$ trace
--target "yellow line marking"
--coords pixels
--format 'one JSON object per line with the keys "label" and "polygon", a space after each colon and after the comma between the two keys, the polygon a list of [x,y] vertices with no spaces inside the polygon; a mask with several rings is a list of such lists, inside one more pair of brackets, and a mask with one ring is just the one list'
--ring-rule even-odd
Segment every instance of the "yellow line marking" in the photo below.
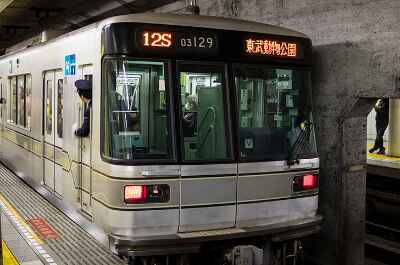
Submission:
{"label": "yellow line marking", "polygon": [[[380,160],[396,161],[400,161],[400,158],[398,157],[396,157],[384,155],[374,153],[370,153],[368,152],[369,150],[367,150],[368,154],[368,157]],[[368,149],[372,148],[375,145],[373,144],[368,144]],[[387,150],[387,146],[383,146],[386,148]]]}
{"label": "yellow line marking", "polygon": [[[26,222],[20,215],[12,205],[0,194],[0,203],[1,201],[4,205],[4,206],[11,214],[10,216],[15,218],[14,223],[18,223],[26,230],[27,234],[31,236],[32,238],[29,239],[36,241],[39,245],[43,244],[43,242],[36,234]],[[20,227],[18,227],[20,232],[23,232]]]}
{"label": "yellow line marking", "polygon": [[3,261],[3,265],[20,265],[13,254],[12,253],[5,242],[3,240],[2,243],[2,249]]}

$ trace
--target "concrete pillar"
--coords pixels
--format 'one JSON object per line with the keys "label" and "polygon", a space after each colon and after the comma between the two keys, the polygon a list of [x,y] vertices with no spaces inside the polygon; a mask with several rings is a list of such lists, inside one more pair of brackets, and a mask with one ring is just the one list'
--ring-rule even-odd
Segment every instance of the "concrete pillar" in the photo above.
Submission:
{"label": "concrete pillar", "polygon": [[400,157],[400,99],[396,99],[392,98],[394,99],[390,99],[389,106],[389,155],[391,156]]}

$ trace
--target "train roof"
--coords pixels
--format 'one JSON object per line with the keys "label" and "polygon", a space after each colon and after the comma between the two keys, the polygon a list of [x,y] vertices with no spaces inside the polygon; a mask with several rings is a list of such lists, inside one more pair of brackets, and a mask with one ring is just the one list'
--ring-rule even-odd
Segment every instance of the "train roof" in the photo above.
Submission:
{"label": "train roof", "polygon": [[34,44],[21,49],[15,50],[0,56],[0,60],[8,57],[23,51],[33,49],[56,41],[66,37],[70,36],[98,27],[102,28],[107,25],[115,23],[130,22],[180,26],[228,30],[259,33],[305,38],[309,39],[308,36],[300,32],[288,29],[283,27],[262,23],[230,18],[210,16],[177,14],[167,13],[149,13],[132,14],[112,17],[94,23],[81,28],[59,36],[46,42]]}
{"label": "train roof", "polygon": [[141,13],[139,14],[134,14],[112,17],[104,20],[100,23],[104,25],[115,23],[124,22],[131,22],[169,25],[197,27],[202,28],[219,29],[228,30],[249,32],[270,34],[277,35],[299,37],[304,38],[308,38],[306,35],[300,32],[288,29],[283,27],[238,19],[211,16],[193,15],[188,15],[164,13]]}

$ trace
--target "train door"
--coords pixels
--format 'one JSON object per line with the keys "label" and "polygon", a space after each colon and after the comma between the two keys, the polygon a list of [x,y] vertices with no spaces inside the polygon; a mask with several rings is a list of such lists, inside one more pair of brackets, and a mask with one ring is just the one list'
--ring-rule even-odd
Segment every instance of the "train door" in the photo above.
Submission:
{"label": "train door", "polygon": [[[78,152],[80,152],[80,182],[79,180],[80,186],[81,210],[87,214],[91,215],[91,206],[92,184],[91,159],[91,138],[92,130],[90,130],[89,136],[80,138],[79,148]],[[81,65],[78,69],[78,79],[92,80],[93,74],[93,65]],[[82,126],[84,116],[83,115],[88,105],[81,102],[81,114],[79,118],[79,125]],[[90,128],[92,128],[92,112],[90,116]]]}
{"label": "train door", "polygon": [[64,155],[64,140],[63,142],[64,134],[64,115],[63,111],[64,101],[64,86],[63,71],[56,71],[54,83],[55,87],[54,92],[54,109],[53,114],[55,130],[54,133],[54,155],[55,159],[54,172],[54,190],[57,195],[63,196],[63,182],[66,175],[62,165]]}
{"label": "train door", "polygon": [[229,93],[225,82],[226,68],[223,64],[201,64],[185,62],[178,65],[179,75],[180,117],[182,158],[184,163],[181,168],[181,193],[179,231],[184,232],[204,230],[229,228],[235,226],[236,212],[236,190],[237,166],[232,161],[233,152],[231,146],[230,119],[228,103]]}
{"label": "train door", "polygon": [[54,163],[54,154],[55,134],[54,129],[55,125],[54,114],[54,98],[55,76],[55,71],[46,71],[44,77],[44,101],[44,143],[43,150],[44,154],[43,156],[44,170],[43,183],[49,190],[54,191],[54,170],[55,172]]}
{"label": "train door", "polygon": [[53,70],[51,71],[47,71],[44,76],[44,145],[43,152],[44,150],[44,172],[43,183],[49,190],[55,193],[61,197],[63,193],[62,188],[62,184],[64,173],[62,166],[59,161],[63,152],[63,136],[62,132],[63,128],[62,98],[63,94],[63,74],[61,70]]}

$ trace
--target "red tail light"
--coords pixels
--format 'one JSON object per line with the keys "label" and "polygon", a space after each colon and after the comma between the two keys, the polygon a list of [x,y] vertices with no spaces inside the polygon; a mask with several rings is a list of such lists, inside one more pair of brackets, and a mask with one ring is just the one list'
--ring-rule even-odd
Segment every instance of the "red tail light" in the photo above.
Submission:
{"label": "red tail light", "polygon": [[302,177],[304,178],[303,179],[302,183],[303,189],[311,189],[316,187],[317,181],[315,180],[317,180],[316,176],[312,175],[306,175]]}
{"label": "red tail light", "polygon": [[133,185],[131,186],[125,186],[124,197],[125,202],[128,203],[137,203],[142,201],[146,201],[147,197],[147,187],[143,185]]}
{"label": "red tail light", "polygon": [[317,188],[318,184],[318,180],[317,175],[308,174],[306,175],[300,176],[296,176],[293,181],[293,191],[296,192],[300,191],[309,190]]}
{"label": "red tail light", "polygon": [[169,201],[170,197],[170,188],[168,184],[152,184],[148,185],[128,185],[124,187],[124,199],[125,203],[130,204],[155,203],[164,203]]}

